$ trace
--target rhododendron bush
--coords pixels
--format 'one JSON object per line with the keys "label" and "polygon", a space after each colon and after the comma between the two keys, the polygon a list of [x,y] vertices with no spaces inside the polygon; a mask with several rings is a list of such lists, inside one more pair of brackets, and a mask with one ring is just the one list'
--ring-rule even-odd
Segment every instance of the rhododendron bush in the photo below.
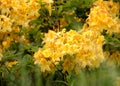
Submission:
{"label": "rhododendron bush", "polygon": [[120,69],[120,0],[0,0],[0,86],[97,86],[95,85],[102,86],[120,86],[120,73],[119,75]]}

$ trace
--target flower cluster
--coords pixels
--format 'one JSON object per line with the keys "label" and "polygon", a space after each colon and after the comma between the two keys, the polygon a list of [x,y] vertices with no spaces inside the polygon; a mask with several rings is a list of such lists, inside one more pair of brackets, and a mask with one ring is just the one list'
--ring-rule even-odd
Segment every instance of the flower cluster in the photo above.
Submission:
{"label": "flower cluster", "polygon": [[93,4],[95,5],[91,8],[89,16],[87,20],[86,19],[87,23],[86,21],[87,24],[85,24],[84,28],[96,30],[96,31],[101,32],[103,31],[103,29],[107,30],[107,33],[111,33],[113,32],[120,33],[120,21],[118,17],[119,13],[119,8],[120,10],[119,5],[120,4],[112,1],[112,0],[110,1],[98,0]]}
{"label": "flower cluster", "polygon": [[[100,63],[104,60],[104,56],[102,48],[102,45],[104,40],[104,36],[100,35],[103,30],[107,30],[107,33],[111,34],[113,32],[120,34],[120,21],[118,17],[119,13],[119,4],[112,1],[97,0],[94,4],[95,5],[91,8],[90,13],[86,22],[84,25],[83,29],[77,32],[73,30],[66,32],[64,28],[61,32],[59,32],[49,31],[49,32],[45,34],[44,42],[44,46],[38,50],[39,51],[34,54],[34,58],[35,64],[37,64],[41,67],[41,71],[44,72],[52,72],[57,66],[57,65],[61,64],[63,69],[62,68],[63,72],[72,72],[70,71],[74,70],[76,71],[81,69],[82,68],[90,67],[91,68],[98,67]],[[111,56],[113,57],[119,58],[119,52],[115,52],[117,53]]]}
{"label": "flower cluster", "polygon": [[33,19],[38,17],[39,15],[38,11],[40,8],[39,3],[38,5],[37,0],[0,0],[0,12],[1,10],[0,17],[0,27],[1,25],[0,30],[1,31],[3,32],[10,31],[15,27],[17,26],[21,26],[25,27],[28,26],[29,21],[31,21]]}
{"label": "flower cluster", "polygon": [[99,35],[98,33],[93,31],[89,30],[85,32],[83,31],[77,32],[73,30],[66,32],[64,28],[61,32],[55,32],[50,30],[49,32],[45,34],[45,38],[43,39],[45,44],[42,48],[41,48],[34,54],[34,58],[35,64],[37,64],[41,67],[41,71],[44,72],[52,72],[55,68],[60,62],[64,62],[62,64],[63,68],[63,72],[68,71],[66,72],[70,72],[74,69],[76,72],[78,68],[84,68],[88,66],[89,67],[98,67],[100,62],[102,62],[104,58],[102,48],[102,43],[104,39],[104,37]]}
{"label": "flower cluster", "polygon": [[[39,15],[38,11],[40,8],[40,6],[38,2],[37,1],[39,0],[0,0],[0,35],[1,33],[0,39],[1,43],[0,48],[1,49],[0,53],[2,53],[2,50],[8,48],[9,44],[10,46],[11,41],[13,41],[17,42],[19,39],[20,41],[20,39],[19,35],[16,34],[20,33],[20,27],[27,28],[29,27],[29,22],[34,19],[38,17]],[[0,55],[1,58],[3,56],[1,55]]]}
{"label": "flower cluster", "polygon": [[[119,34],[120,34],[120,20],[118,14],[119,16],[119,12],[120,8],[119,3],[113,2],[113,0],[107,1],[102,0],[98,0],[93,4],[95,5],[91,8],[89,16],[87,20],[86,19],[86,24],[84,26],[84,30],[90,30],[88,29],[96,31],[101,34],[102,31],[105,30],[107,31],[107,34],[110,34],[114,32],[114,33]],[[110,52],[112,51],[106,51],[105,53],[105,57],[109,59],[110,61],[117,62],[119,65],[120,63],[120,52],[118,51]]]}

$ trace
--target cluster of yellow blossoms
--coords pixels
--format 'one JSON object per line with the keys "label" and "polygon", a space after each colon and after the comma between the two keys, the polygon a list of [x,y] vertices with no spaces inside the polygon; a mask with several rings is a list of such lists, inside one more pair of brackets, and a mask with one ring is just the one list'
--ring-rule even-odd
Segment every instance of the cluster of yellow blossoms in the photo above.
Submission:
{"label": "cluster of yellow blossoms", "polygon": [[[96,5],[92,7],[90,11],[90,13],[86,22],[84,25],[83,30],[77,32],[73,30],[71,30],[67,32],[64,29],[60,32],[49,31],[49,32],[45,34],[44,43],[46,44],[41,48],[34,54],[34,60],[36,65],[37,63],[40,67],[42,72],[52,72],[56,67],[60,63],[62,63],[63,72],[65,72],[67,71],[68,73],[72,71],[73,70],[77,71],[83,68],[88,67],[92,68],[93,67],[98,67],[100,63],[104,60],[104,56],[105,56],[103,53],[102,47],[104,39],[104,36],[101,35],[101,33],[104,29],[108,31],[106,32],[110,34],[113,32],[120,34],[120,21],[118,17],[119,13],[119,4],[112,1],[113,0],[107,1],[102,0],[98,0],[93,4]],[[118,53],[113,56],[117,58],[118,58],[119,52],[116,52]],[[115,56],[116,55],[118,56]]]}
{"label": "cluster of yellow blossoms", "polygon": [[42,72],[52,72],[54,69],[59,63],[59,62],[63,62],[62,67],[63,65],[63,72],[67,71],[68,72],[72,71],[74,69],[76,72],[78,68],[79,69],[84,68],[88,66],[89,67],[98,67],[100,63],[101,62],[102,62],[104,58],[102,48],[102,43],[104,39],[104,37],[99,35],[98,33],[90,30],[85,32],[83,31],[77,32],[73,30],[71,30],[68,32],[64,31],[66,30],[64,29],[60,32],[49,31],[45,36],[44,41],[45,45],[37,51],[34,55],[35,64],[39,64]]}
{"label": "cluster of yellow blossoms", "polygon": [[[0,35],[1,33],[0,39],[1,43],[0,48],[0,54],[4,48],[5,49],[10,45],[11,41],[16,41],[20,40],[20,37],[16,34],[20,32],[20,30],[19,26],[21,26],[25,28],[28,28],[29,26],[29,22],[34,19],[38,17],[39,15],[38,11],[40,8],[40,6],[38,2],[40,0],[0,0]],[[0,58],[2,58],[2,54],[1,53]]]}
{"label": "cluster of yellow blossoms", "polygon": [[[91,29],[90,30],[98,31],[97,32],[101,33],[104,30],[102,29],[107,30],[107,33],[110,34],[113,32],[119,34],[120,34],[120,24],[119,13],[120,7],[119,3],[113,2],[113,0],[106,1],[102,0],[98,0],[93,4],[95,5],[91,8],[90,13],[87,20],[86,19],[86,24],[85,24],[83,29],[87,30]],[[106,58],[110,60],[110,61],[117,62],[119,65],[120,63],[120,53],[119,51],[115,51],[111,52],[108,51],[104,52]]]}
{"label": "cluster of yellow blossoms", "polygon": [[39,4],[36,2],[39,0],[0,0],[0,12],[1,10],[0,15],[0,24],[1,28],[0,26],[0,31],[7,32],[5,31],[10,31],[17,26],[20,25],[24,27],[28,26],[29,21],[31,21],[33,19],[37,18],[39,15],[38,11],[40,8]]}
{"label": "cluster of yellow blossoms", "polygon": [[94,31],[102,32],[104,28],[106,31],[107,29],[107,33],[113,33],[111,32],[120,33],[120,21],[118,17],[119,13],[120,6],[119,3],[113,2],[112,0],[108,1],[101,0],[97,0],[93,5],[95,5],[91,8],[90,13],[87,20],[86,21],[86,25],[85,23],[84,28],[89,29],[96,30]]}
{"label": "cluster of yellow blossoms", "polygon": [[[25,39],[25,36],[19,36],[20,31],[20,27],[27,28],[29,28],[30,27],[29,22],[32,20],[37,18],[41,14],[37,13],[39,12],[37,11],[41,9],[40,3],[42,4],[46,4],[46,8],[47,8],[51,16],[52,9],[50,4],[54,2],[51,0],[0,0],[0,35],[1,33],[0,40],[0,60],[1,60],[3,56],[2,53],[3,50],[8,48],[11,42],[12,41],[13,41],[17,42],[21,40],[26,42],[28,43],[28,40]],[[10,66],[10,67],[15,64],[16,64],[16,61],[12,61],[14,62],[7,62],[6,65]]]}

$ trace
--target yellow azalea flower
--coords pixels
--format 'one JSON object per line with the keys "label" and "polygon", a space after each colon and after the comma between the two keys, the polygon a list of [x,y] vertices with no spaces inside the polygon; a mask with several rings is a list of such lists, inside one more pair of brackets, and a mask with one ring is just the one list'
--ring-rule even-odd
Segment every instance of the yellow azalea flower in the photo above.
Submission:
{"label": "yellow azalea flower", "polygon": [[44,56],[44,57],[48,58],[52,55],[51,51],[52,52],[49,48],[44,50],[43,49],[42,53]]}
{"label": "yellow azalea flower", "polygon": [[38,53],[37,51],[34,55],[34,58],[39,60],[40,59],[44,57],[42,53],[41,48],[39,48]]}
{"label": "yellow azalea flower", "polygon": [[52,9],[51,4],[47,4],[46,7],[48,9],[49,13],[50,17],[52,13]]}
{"label": "yellow azalea flower", "polygon": [[59,63],[58,62],[62,59],[59,57],[62,57],[61,53],[56,51],[57,52],[55,52],[51,55],[51,59],[54,64],[55,62],[55,65]]}
{"label": "yellow azalea flower", "polygon": [[53,3],[53,0],[42,0],[42,3],[45,3],[45,6],[48,10],[49,12],[50,17],[52,13],[52,8],[51,4]]}
{"label": "yellow azalea flower", "polygon": [[50,71],[51,71],[50,64],[48,61],[43,58],[41,59],[39,64],[41,68],[41,72]]}
{"label": "yellow azalea flower", "polygon": [[12,21],[4,15],[0,15],[0,31],[4,32],[9,31],[13,30],[11,29],[12,23]]}
{"label": "yellow azalea flower", "polygon": [[3,41],[2,44],[4,48],[6,48],[8,44],[7,45],[7,41]]}
{"label": "yellow azalea flower", "polygon": [[62,46],[62,53],[64,56],[67,52],[68,54],[69,48],[70,45],[69,44],[66,44]]}
{"label": "yellow azalea flower", "polygon": [[97,44],[101,44],[104,40],[104,36],[100,36],[97,40]]}
{"label": "yellow azalea flower", "polygon": [[49,34],[45,34],[45,38],[43,39],[45,43],[47,40],[48,42],[52,41],[51,42],[55,40],[56,34],[54,31],[49,30],[48,33]]}
{"label": "yellow azalea flower", "polygon": [[12,62],[8,62],[4,63],[9,67],[13,67],[11,66],[18,64],[18,61],[10,61]]}
{"label": "yellow azalea flower", "polygon": [[[79,49],[79,47],[77,45],[73,44],[73,45],[69,47],[68,53],[71,55],[75,54],[74,53],[78,53]],[[73,51],[74,51],[75,52],[73,52]]]}
{"label": "yellow azalea flower", "polygon": [[63,67],[63,72],[62,70],[63,73],[67,71],[69,74],[72,70],[74,65],[70,59],[68,58],[67,57],[62,65]]}
{"label": "yellow azalea flower", "polygon": [[5,41],[2,42],[2,45],[4,49],[8,48],[10,44],[11,40],[8,36]]}

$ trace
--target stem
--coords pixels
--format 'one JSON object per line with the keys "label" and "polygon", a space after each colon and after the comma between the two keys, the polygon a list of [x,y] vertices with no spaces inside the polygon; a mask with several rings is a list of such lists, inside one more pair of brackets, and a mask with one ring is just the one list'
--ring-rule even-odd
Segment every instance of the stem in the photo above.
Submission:
{"label": "stem", "polygon": [[64,81],[57,80],[53,82],[55,82],[62,83],[66,85],[67,86],[68,86],[68,83]]}

